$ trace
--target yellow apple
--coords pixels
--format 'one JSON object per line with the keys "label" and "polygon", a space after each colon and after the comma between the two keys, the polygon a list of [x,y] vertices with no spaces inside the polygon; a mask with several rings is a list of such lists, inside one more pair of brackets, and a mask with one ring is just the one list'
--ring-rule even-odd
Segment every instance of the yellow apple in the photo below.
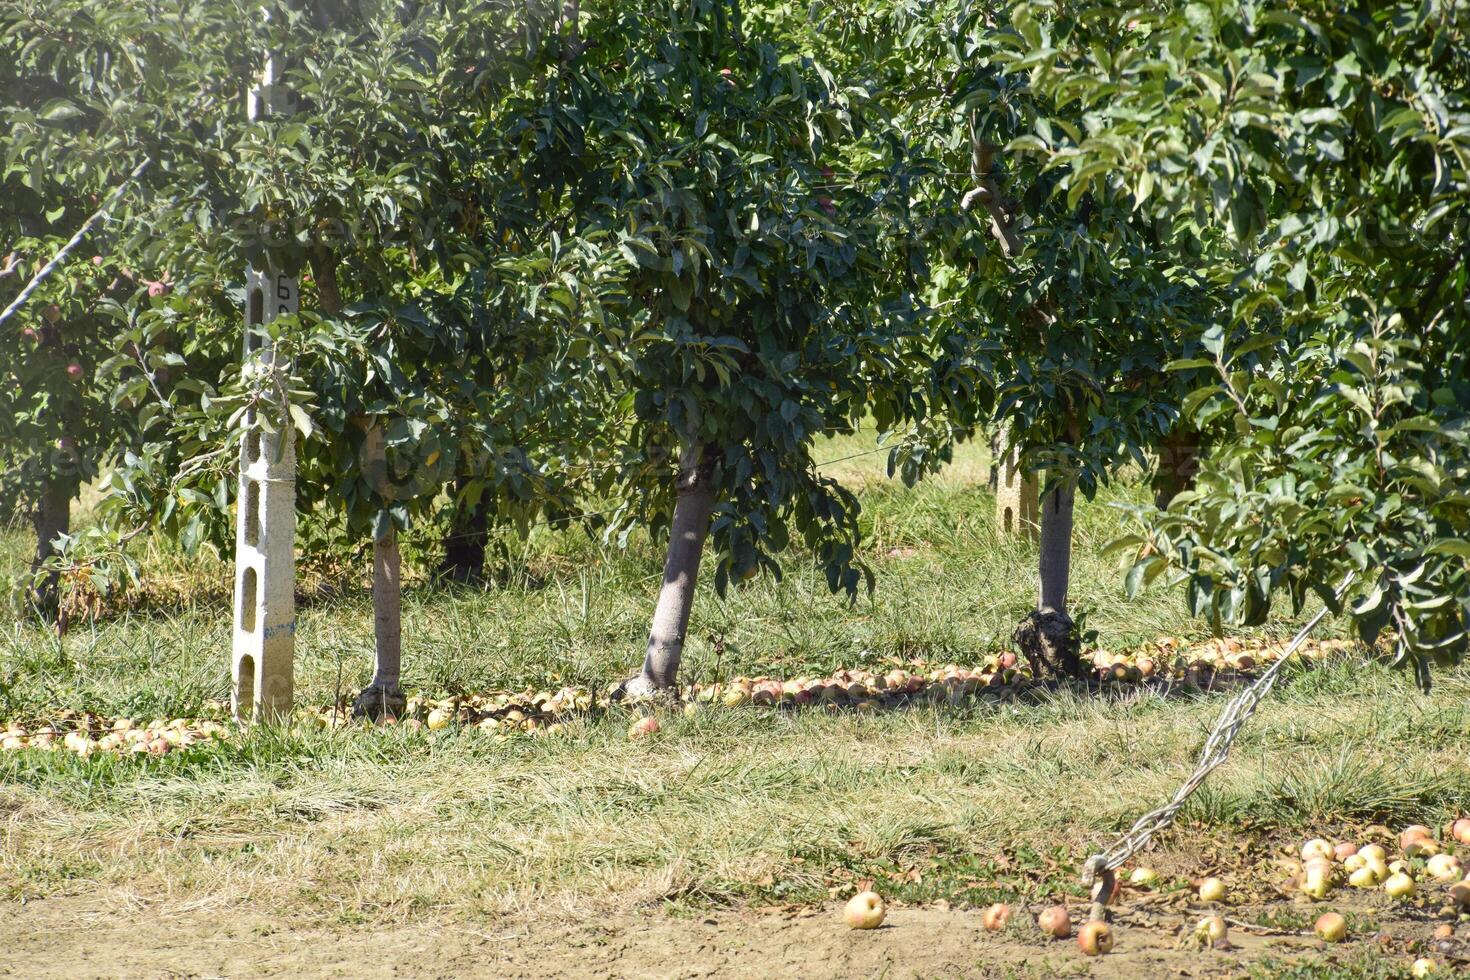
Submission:
{"label": "yellow apple", "polygon": [[1340,942],[1347,936],[1347,923],[1343,916],[1337,913],[1328,912],[1316,919],[1315,930],[1318,936],[1327,942],[1334,943]]}
{"label": "yellow apple", "polygon": [[1200,884],[1198,894],[1200,901],[1212,903],[1221,902],[1226,898],[1227,890],[1225,883],[1221,879],[1214,877],[1205,878]]}
{"label": "yellow apple", "polygon": [[1385,891],[1393,898],[1406,898],[1412,896],[1416,889],[1414,879],[1404,872],[1396,872],[1385,881],[1383,886]]}
{"label": "yellow apple", "polygon": [[859,893],[849,900],[843,911],[843,919],[850,928],[864,930],[877,928],[886,918],[886,909],[882,898],[874,891],[865,891]]}

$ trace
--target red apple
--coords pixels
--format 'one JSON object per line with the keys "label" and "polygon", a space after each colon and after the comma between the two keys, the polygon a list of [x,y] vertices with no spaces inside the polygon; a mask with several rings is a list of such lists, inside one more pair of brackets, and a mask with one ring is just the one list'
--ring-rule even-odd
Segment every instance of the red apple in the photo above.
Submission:
{"label": "red apple", "polygon": [[91,261],[94,266],[100,266],[103,264],[104,260],[103,256],[99,255],[94,255]]}
{"label": "red apple", "polygon": [[1403,830],[1399,835],[1399,844],[1402,849],[1407,849],[1411,842],[1416,840],[1433,839],[1432,829],[1422,825],[1411,825]]}
{"label": "red apple", "polygon": [[1461,844],[1470,845],[1470,818],[1465,818],[1461,817],[1453,821],[1450,826],[1450,834],[1456,842]]}
{"label": "red apple", "polygon": [[149,298],[156,298],[164,296],[168,292],[168,287],[164,282],[158,281],[147,281],[147,290]]}
{"label": "red apple", "polygon": [[630,727],[628,731],[628,739],[637,739],[657,732],[661,725],[656,717],[648,716],[637,720]]}
{"label": "red apple", "polygon": [[1055,905],[1044,910],[1037,916],[1037,923],[1042,932],[1055,938],[1066,938],[1071,935],[1071,922],[1069,913],[1064,905]]}
{"label": "red apple", "polygon": [[84,370],[80,364],[74,362],[67,365],[66,370],[67,375],[74,380],[82,378]]}
{"label": "red apple", "polygon": [[1011,907],[1005,903],[993,903],[982,915],[982,925],[987,932],[998,932],[1004,930],[1011,916]]}

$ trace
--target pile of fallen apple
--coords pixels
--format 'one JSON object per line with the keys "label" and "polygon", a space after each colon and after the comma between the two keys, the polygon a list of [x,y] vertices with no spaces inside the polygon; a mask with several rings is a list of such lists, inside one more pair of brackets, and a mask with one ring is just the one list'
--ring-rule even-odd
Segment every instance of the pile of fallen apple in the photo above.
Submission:
{"label": "pile of fallen apple", "polygon": [[[974,667],[913,661],[882,670],[840,670],[823,677],[806,676],[785,680],[768,676],[738,677],[722,682],[693,684],[684,691],[686,713],[693,714],[710,705],[867,712],[922,703],[962,705],[986,696],[1008,696],[1032,683],[1031,673],[1013,651],[994,653]],[[144,724],[129,718],[106,719],[90,713],[67,710],[46,721],[10,722],[0,736],[0,750],[67,750],[83,756],[101,753],[163,755],[180,748],[229,735],[228,704],[214,700],[206,704],[203,718],[156,719]],[[567,720],[608,702],[606,694],[569,686],[554,691],[499,692],[441,698],[410,697],[402,714],[378,720],[412,729],[472,729],[504,739],[526,734],[557,734]],[[1089,654],[1098,684],[1184,685],[1202,687],[1244,676],[1280,657],[1284,645],[1257,640],[1211,639],[1191,646],[1168,636],[1126,655],[1097,648]],[[309,728],[340,728],[360,723],[345,703],[300,709],[295,722]],[[1348,640],[1316,642],[1301,652],[1308,660],[1349,648]],[[628,735],[634,739],[658,731],[661,721],[651,715],[634,721]]]}
{"label": "pile of fallen apple", "polygon": [[16,721],[9,722],[0,733],[0,750],[13,751],[24,749],[70,752],[84,758],[97,754],[120,754],[158,756],[209,741],[229,738],[232,727],[213,719],[155,718],[147,722],[126,717],[109,719],[87,712],[78,712],[69,709],[59,713],[54,721],[46,721],[29,726]]}
{"label": "pile of fallen apple", "polygon": [[[1454,919],[1470,918],[1470,880],[1460,857],[1453,853],[1455,847],[1470,848],[1470,818],[1462,817],[1447,823],[1439,840],[1428,826],[1411,825],[1397,835],[1397,858],[1380,843],[1335,842],[1318,837],[1302,843],[1298,856],[1284,857],[1275,864],[1287,878],[1287,886],[1313,902],[1328,900],[1340,887],[1379,890],[1395,902],[1407,902],[1421,895],[1443,920],[1434,931],[1434,941],[1446,952],[1455,933]],[[881,897],[870,891],[856,895],[843,910],[843,918],[851,928],[875,928],[886,914]],[[1111,927],[1107,922],[1088,921],[1075,931],[1079,947],[1085,955],[1096,956],[1110,952],[1114,943]],[[1188,938],[1206,947],[1229,948],[1229,924],[1222,914],[1201,917]],[[1044,908],[1035,918],[1038,929],[1047,937],[1064,939],[1074,935],[1071,915],[1065,904]],[[1316,919],[1313,932],[1326,943],[1340,943],[1349,937],[1348,919],[1336,911],[1327,911]],[[1217,876],[1198,881],[1194,895],[1203,906],[1219,906],[1228,903],[1229,885]],[[1126,878],[1128,888],[1152,892],[1168,886],[1162,874],[1149,867],[1136,867]],[[1004,902],[987,907],[981,918],[982,927],[991,933],[1007,929],[1012,917],[1012,907]],[[1442,967],[1431,958],[1419,957],[1410,968],[1415,978],[1437,975]],[[1368,827],[1363,836],[1391,840],[1395,836],[1385,826]],[[1117,903],[1125,884],[1119,877],[1111,895],[1102,896],[1108,905]]]}
{"label": "pile of fallen apple", "polygon": [[[959,704],[997,689],[1008,692],[1033,681],[1032,673],[1013,651],[994,654],[973,668],[951,663],[937,667],[920,661],[886,670],[840,670],[829,676],[783,680],[766,676],[738,677],[724,683],[694,684],[690,694],[694,703],[717,703],[733,707],[748,704],[781,708],[816,707],[831,711],[845,709],[871,711],[917,701]],[[1216,683],[1245,678],[1281,657],[1286,645],[1261,640],[1213,639],[1190,646],[1172,637],[1164,637],[1129,654],[1097,649],[1088,653],[1094,678],[1101,684],[1171,684],[1207,688]],[[1325,640],[1304,647],[1299,654],[1306,659],[1325,657],[1353,647],[1351,640]]]}

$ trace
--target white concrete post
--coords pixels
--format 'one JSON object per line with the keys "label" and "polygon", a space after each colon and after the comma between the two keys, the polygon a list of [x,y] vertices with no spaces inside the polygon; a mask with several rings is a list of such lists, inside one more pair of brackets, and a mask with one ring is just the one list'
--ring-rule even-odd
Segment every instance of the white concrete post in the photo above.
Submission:
{"label": "white concrete post", "polygon": [[[298,313],[300,292],[296,278],[274,271],[249,268],[246,283],[243,371],[247,379],[259,377],[271,395],[260,409],[279,414],[272,420],[274,432],[263,431],[253,408],[249,413],[241,456],[237,524],[235,606],[233,630],[232,709],[236,720],[247,721],[258,716],[286,714],[292,707],[295,621],[294,588],[295,479],[294,431],[283,400],[283,372],[274,355],[273,343],[264,326],[279,316]],[[268,54],[259,87],[249,94],[249,119],[290,109],[282,92],[277,90],[279,59]]]}
{"label": "white concrete post", "polygon": [[997,529],[1002,535],[1023,534],[1034,539],[1039,535],[1039,499],[1038,486],[1034,475],[1022,469],[1019,450],[1008,447],[1008,433],[1001,430],[996,444],[1004,454],[999,461],[999,469],[996,492],[996,511]]}

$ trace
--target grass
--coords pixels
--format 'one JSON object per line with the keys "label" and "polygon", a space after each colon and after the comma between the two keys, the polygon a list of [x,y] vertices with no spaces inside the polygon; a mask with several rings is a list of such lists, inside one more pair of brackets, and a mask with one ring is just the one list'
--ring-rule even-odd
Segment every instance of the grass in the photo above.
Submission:
{"label": "grass", "polygon": [[[1079,862],[1144,811],[1166,800],[1188,773],[1220,704],[1219,698],[1087,698],[1063,692],[1039,701],[965,709],[930,707],[868,716],[721,710],[669,721],[657,739],[628,743],[619,714],[576,720],[564,737],[497,741],[474,732],[433,734],[396,729],[309,732],[260,726],[237,744],[203,746],[150,762],[31,753],[0,755],[0,894],[14,900],[109,887],[225,903],[250,903],[345,923],[435,912],[470,915],[616,904],[685,910],[738,902],[816,902],[871,877],[901,900],[971,902],[1076,894]],[[697,599],[686,668],[705,677],[728,672],[792,674],[913,657],[965,661],[1002,643],[1035,591],[1034,546],[994,534],[982,454],[971,449],[949,475],[913,491],[883,480],[881,454],[844,461],[833,468],[860,487],[878,592],[849,606],[793,557],[783,582],[760,579],[721,601],[705,586]],[[1339,827],[1352,822],[1437,822],[1470,803],[1470,673],[1447,673],[1428,697],[1382,666],[1355,656],[1291,675],[1239,740],[1234,758],[1193,799],[1167,843],[1197,865],[1227,858],[1214,844],[1238,834]],[[405,685],[428,692],[608,682],[628,673],[639,656],[660,568],[657,550],[644,540],[618,552],[573,533],[543,533],[514,549],[508,575],[485,589],[409,588],[405,605]],[[68,707],[142,716],[186,714],[228,690],[228,564],[185,560],[153,544],[158,598],[58,639],[22,622],[0,636],[0,717],[44,715]],[[1160,591],[1126,602],[1115,563],[1098,555],[1120,524],[1110,501],[1142,499],[1144,487],[1111,487],[1080,511],[1073,595],[1106,645],[1120,647],[1163,634],[1203,636],[1176,594]],[[302,609],[297,658],[298,699],[320,704],[370,675],[371,612],[361,580]],[[0,554],[13,568],[27,546],[17,532],[0,539]],[[833,460],[863,450],[858,436],[826,447]],[[1263,629],[1280,635],[1293,625],[1280,617]]]}

